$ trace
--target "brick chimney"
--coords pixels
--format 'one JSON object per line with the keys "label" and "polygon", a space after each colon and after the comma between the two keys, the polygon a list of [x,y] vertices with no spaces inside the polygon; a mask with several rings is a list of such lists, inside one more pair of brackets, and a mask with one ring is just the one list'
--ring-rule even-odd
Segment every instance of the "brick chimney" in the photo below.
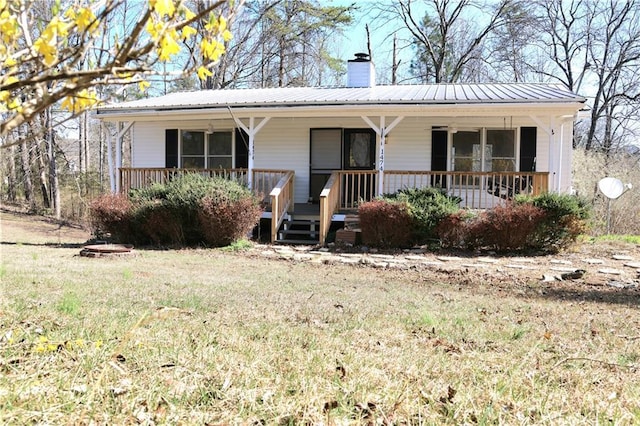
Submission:
{"label": "brick chimney", "polygon": [[371,87],[375,86],[375,68],[373,63],[370,59],[368,54],[364,53],[355,53],[355,59],[348,60],[347,73],[347,87]]}

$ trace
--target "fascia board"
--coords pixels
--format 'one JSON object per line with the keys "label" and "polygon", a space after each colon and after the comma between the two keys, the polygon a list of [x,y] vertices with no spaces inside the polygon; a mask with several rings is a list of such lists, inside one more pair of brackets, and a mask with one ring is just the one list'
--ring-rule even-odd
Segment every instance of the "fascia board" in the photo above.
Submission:
{"label": "fascia board", "polygon": [[[234,107],[230,109],[237,118],[260,117],[291,118],[336,117],[359,117],[363,115],[380,116],[444,116],[460,117],[465,116],[506,116],[529,115],[559,115],[574,114],[584,106],[582,103],[521,103],[447,104],[354,105],[295,106],[283,107]],[[180,120],[184,119],[197,120],[230,119],[231,115],[228,108],[205,108],[201,109],[155,110],[146,111],[124,110],[104,110],[93,113],[93,117],[107,122],[128,121],[156,121],[161,118],[165,119]]]}

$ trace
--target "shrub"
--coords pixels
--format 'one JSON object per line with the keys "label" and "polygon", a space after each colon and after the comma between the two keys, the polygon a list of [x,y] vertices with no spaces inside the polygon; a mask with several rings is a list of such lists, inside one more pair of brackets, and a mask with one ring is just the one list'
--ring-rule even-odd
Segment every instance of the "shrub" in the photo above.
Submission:
{"label": "shrub", "polygon": [[516,199],[516,203],[530,203],[544,211],[544,218],[531,236],[531,244],[533,248],[546,251],[554,252],[566,247],[576,241],[577,237],[588,230],[587,222],[591,213],[590,207],[584,199],[572,195],[552,193],[545,193],[532,198],[520,197]]}
{"label": "shrub", "polygon": [[[128,212],[126,232],[118,235],[123,242],[132,242],[138,244],[198,245],[204,243],[212,245],[226,245],[238,238],[244,237],[259,220],[261,212],[257,199],[249,189],[236,182],[218,178],[210,178],[195,173],[178,177],[165,184],[155,184],[132,192],[129,200],[122,196],[109,196],[118,197],[118,202],[125,203],[120,207]],[[97,215],[95,220],[121,223],[116,212],[104,212],[108,219],[100,219]],[[110,229],[113,236],[114,231]]]}
{"label": "shrub", "polygon": [[428,187],[419,189],[411,188],[404,189],[399,191],[395,194],[385,197],[386,199],[406,203],[409,208],[409,212],[412,218],[415,241],[419,242],[423,242],[429,239],[437,237],[436,227],[440,221],[459,210],[460,198],[448,196],[445,191],[439,188]]}
{"label": "shrub", "polygon": [[207,196],[201,202],[198,214],[199,224],[202,231],[205,242],[210,245],[215,246],[226,246],[237,240],[244,238],[253,228],[259,219],[261,214],[262,210],[257,199],[250,196],[246,196],[237,200],[225,200],[224,197],[217,197]]}
{"label": "shrub", "polygon": [[535,248],[532,244],[532,238],[547,216],[544,210],[529,203],[518,204],[514,203],[507,203],[495,207],[482,213],[474,223],[472,233],[476,239],[476,246],[488,248],[498,251],[520,251]]}
{"label": "shrub", "polygon": [[93,233],[97,238],[105,238],[109,236],[116,241],[126,242],[132,231],[133,207],[132,203],[126,196],[119,194],[105,194],[94,199],[89,206],[90,218],[90,222]]}
{"label": "shrub", "polygon": [[441,220],[435,228],[435,233],[439,239],[442,247],[449,248],[473,248],[477,246],[477,239],[475,235],[475,229],[474,225],[476,221],[476,216],[469,212],[464,210],[460,210],[447,216]]}
{"label": "shrub", "polygon": [[360,222],[363,243],[375,247],[386,248],[405,247],[411,245],[412,241],[413,220],[409,212],[409,208],[407,204],[402,202],[395,202],[381,199],[377,199],[360,205],[358,211]]}

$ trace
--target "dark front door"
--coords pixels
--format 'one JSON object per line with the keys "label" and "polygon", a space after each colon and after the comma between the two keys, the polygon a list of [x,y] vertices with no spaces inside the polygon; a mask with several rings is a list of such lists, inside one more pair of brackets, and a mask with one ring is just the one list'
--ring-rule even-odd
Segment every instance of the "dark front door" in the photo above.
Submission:
{"label": "dark front door", "polygon": [[375,167],[375,157],[376,135],[374,131],[370,129],[344,129],[344,170],[373,170]]}
{"label": "dark front door", "polygon": [[[375,169],[376,161],[376,133],[371,129],[345,129],[343,140],[343,163],[345,171],[366,171]],[[344,183],[344,195],[346,200],[351,200],[357,203],[359,200],[370,201],[375,194],[376,184],[376,175],[372,173],[353,173],[346,176]]]}

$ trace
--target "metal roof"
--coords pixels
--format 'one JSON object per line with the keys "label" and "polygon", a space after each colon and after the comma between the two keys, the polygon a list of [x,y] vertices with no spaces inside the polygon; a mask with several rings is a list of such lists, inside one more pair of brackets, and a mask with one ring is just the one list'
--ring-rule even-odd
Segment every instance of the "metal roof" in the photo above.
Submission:
{"label": "metal roof", "polygon": [[556,84],[532,83],[511,83],[507,84],[441,84],[419,85],[393,85],[356,88],[324,88],[304,87],[282,88],[205,90],[173,93],[157,97],[107,105],[98,108],[98,115],[114,112],[123,112],[239,107],[265,107],[340,105],[429,105],[535,103],[585,103],[585,98],[569,91],[566,87]]}

